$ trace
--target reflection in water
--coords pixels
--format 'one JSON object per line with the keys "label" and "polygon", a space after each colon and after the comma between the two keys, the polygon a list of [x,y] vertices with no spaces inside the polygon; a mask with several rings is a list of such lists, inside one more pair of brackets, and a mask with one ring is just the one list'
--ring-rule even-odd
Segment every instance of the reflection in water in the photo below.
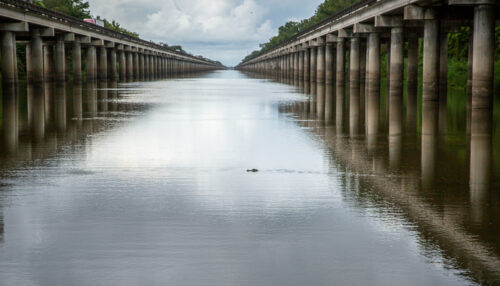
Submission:
{"label": "reflection in water", "polygon": [[15,152],[17,148],[18,144],[19,130],[19,116],[18,107],[19,103],[17,87],[11,84],[2,84],[2,107],[3,137],[3,151],[8,153]]}
{"label": "reflection in water", "polygon": [[[302,95],[288,86],[264,79],[252,79],[236,71],[221,71],[181,79],[118,85],[114,82],[87,83],[82,85],[29,86],[19,90],[19,100],[26,91],[26,102],[11,103],[4,90],[2,113],[3,151],[12,139],[10,126],[14,126],[16,142],[13,152],[5,152],[0,163],[0,285],[18,285],[91,284],[98,280],[120,285],[138,281],[147,285],[168,282],[173,285],[327,285],[332,283],[359,285],[403,285],[413,280],[418,285],[494,284],[499,282],[500,227],[498,202],[499,174],[491,172],[495,159],[490,122],[491,113],[473,112],[469,159],[466,145],[447,135],[445,140],[437,140],[438,105],[429,102],[423,105],[422,137],[376,133],[366,136],[349,136],[335,126],[325,124],[311,113],[314,97],[308,98],[309,85],[304,82]],[[324,86],[326,116],[328,105],[329,86]],[[312,94],[320,94],[322,88],[312,84]],[[246,173],[249,168],[258,168],[258,173]],[[350,109],[347,103],[341,114]]]}

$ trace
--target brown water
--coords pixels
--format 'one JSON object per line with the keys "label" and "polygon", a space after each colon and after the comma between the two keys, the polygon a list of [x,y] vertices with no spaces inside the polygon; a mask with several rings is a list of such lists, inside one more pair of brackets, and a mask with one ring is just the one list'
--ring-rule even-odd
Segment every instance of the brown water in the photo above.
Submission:
{"label": "brown water", "polygon": [[[417,133],[389,139],[382,128],[381,135],[370,137],[351,133],[347,124],[342,132],[333,125],[326,125],[310,111],[310,90],[304,91],[304,85],[293,85],[254,77],[235,71],[218,71],[189,77],[150,82],[72,86],[22,87],[16,96],[4,90],[2,110],[2,154],[0,166],[0,285],[460,285],[500,283],[499,163],[499,140],[494,136],[490,168],[472,168],[477,184],[471,184],[470,156],[480,163],[462,129],[463,110],[448,110],[448,134],[424,141]],[[313,91],[328,91],[330,87],[318,86]],[[246,172],[255,167],[259,172]]]}

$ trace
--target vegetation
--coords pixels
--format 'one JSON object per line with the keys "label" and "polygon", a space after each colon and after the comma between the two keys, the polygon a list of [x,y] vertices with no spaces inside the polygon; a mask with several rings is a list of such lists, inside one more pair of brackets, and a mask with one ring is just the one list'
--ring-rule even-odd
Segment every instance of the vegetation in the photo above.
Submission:
{"label": "vegetation", "polygon": [[320,22],[326,18],[357,2],[359,0],[326,0],[318,6],[313,16],[307,19],[303,20],[299,22],[290,21],[286,23],[278,29],[278,34],[270,39],[267,43],[263,44],[261,50],[254,51],[243,60],[244,61],[254,57],[261,53],[266,51],[312,26]]}
{"label": "vegetation", "polygon": [[89,5],[88,1],[78,0],[41,0],[33,2],[45,8],[57,11],[61,13],[81,19],[90,18],[90,14]]}

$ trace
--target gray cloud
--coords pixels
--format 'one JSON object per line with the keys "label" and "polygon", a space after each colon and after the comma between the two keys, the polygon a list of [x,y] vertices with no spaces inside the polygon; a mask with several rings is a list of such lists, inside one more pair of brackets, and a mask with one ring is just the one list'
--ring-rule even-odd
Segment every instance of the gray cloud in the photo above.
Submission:
{"label": "gray cloud", "polygon": [[125,28],[139,33],[144,39],[171,44],[180,44],[188,51],[194,54],[200,54],[222,62],[230,66],[237,64],[245,55],[258,48],[258,44],[264,42],[277,33],[277,28],[285,22],[292,19],[300,19],[308,17],[313,13],[315,8],[322,0],[303,1],[299,0],[139,0],[90,0],[92,12],[109,20],[116,20]]}

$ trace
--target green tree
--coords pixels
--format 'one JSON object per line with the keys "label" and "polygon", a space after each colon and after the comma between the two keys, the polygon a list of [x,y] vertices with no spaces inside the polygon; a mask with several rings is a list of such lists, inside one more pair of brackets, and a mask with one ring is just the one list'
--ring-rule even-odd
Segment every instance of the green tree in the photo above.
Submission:
{"label": "green tree", "polygon": [[34,2],[44,7],[50,9],[81,19],[90,18],[89,2],[82,0],[43,0]]}
{"label": "green tree", "polygon": [[357,2],[359,0],[326,0],[318,6],[313,16],[307,19],[303,20],[299,22],[290,21],[286,23],[278,29],[278,34],[270,39],[267,43],[263,44],[261,50],[254,51],[244,59],[244,61],[252,58],[259,55],[261,53],[268,50],[277,45],[316,24],[328,17]]}

